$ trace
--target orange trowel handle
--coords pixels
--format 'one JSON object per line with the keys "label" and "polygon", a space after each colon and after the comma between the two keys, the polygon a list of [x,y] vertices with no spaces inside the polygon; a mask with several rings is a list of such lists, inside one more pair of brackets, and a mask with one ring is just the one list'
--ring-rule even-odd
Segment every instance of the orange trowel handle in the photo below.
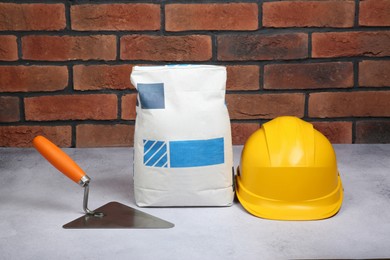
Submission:
{"label": "orange trowel handle", "polygon": [[75,182],[83,186],[89,182],[89,178],[81,168],[65,153],[58,147],[46,138],[42,136],[36,136],[33,140],[33,144],[36,150],[38,150],[41,155],[45,158],[55,167],[61,172]]}

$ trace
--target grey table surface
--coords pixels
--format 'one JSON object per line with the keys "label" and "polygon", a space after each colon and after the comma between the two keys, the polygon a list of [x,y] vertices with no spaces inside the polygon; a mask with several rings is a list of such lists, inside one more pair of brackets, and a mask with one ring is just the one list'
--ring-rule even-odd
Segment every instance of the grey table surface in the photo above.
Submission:
{"label": "grey table surface", "polygon": [[[334,145],[338,161],[338,165],[345,191],[342,208],[336,216],[325,220],[315,221],[275,221],[257,218],[247,213],[236,200],[232,207],[218,208],[147,208],[137,209],[174,223],[175,227],[171,229],[133,229],[75,230],[63,229],[62,225],[82,215],[82,205],[83,189],[69,180],[49,164],[34,149],[0,148],[0,259],[202,259],[280,259],[305,258],[390,258],[390,144],[356,145]],[[132,148],[95,148],[93,149],[64,149],[87,173],[92,179],[89,205],[91,209],[96,208],[110,201],[117,201],[136,208],[133,193],[132,166]],[[237,145],[234,149],[235,166],[239,164],[239,158],[242,147]]]}

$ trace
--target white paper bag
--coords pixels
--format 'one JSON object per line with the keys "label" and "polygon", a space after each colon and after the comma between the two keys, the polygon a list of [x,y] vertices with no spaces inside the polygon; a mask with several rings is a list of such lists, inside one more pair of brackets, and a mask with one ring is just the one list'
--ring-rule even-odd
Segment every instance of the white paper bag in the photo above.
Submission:
{"label": "white paper bag", "polygon": [[131,82],[138,89],[134,144],[134,183],[135,199],[138,206],[231,206],[234,197],[233,184],[233,166],[231,132],[228,112],[225,102],[226,68],[222,66],[200,65],[169,65],[165,66],[134,66],[131,76]]}

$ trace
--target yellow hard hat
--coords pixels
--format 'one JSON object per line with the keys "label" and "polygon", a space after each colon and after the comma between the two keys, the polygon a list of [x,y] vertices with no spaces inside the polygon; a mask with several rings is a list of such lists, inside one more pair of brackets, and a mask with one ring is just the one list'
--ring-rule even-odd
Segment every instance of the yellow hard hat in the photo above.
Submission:
{"label": "yellow hard hat", "polygon": [[325,136],[313,128],[313,125],[298,118],[289,116],[282,116],[274,119],[266,123],[249,137],[244,146],[236,179],[237,183],[236,194],[241,204],[247,211],[256,216],[268,219],[285,220],[312,220],[328,218],[336,214],[340,209],[343,198],[343,190],[341,180],[338,172],[335,152],[331,144]]}

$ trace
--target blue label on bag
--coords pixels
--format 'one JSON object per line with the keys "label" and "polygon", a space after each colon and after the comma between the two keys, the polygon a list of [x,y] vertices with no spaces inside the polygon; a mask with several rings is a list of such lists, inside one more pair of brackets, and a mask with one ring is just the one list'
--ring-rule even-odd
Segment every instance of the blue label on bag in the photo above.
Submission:
{"label": "blue label on bag", "polygon": [[143,160],[145,166],[154,167],[186,168],[189,167],[197,167],[215,165],[224,163],[224,138],[213,138],[215,139],[196,140],[171,141],[167,142],[152,140],[144,140],[144,156]]}
{"label": "blue label on bag", "polygon": [[142,110],[143,109],[164,109],[165,107],[164,87],[164,83],[138,83],[137,85],[137,89],[139,93],[139,96]]}
{"label": "blue label on bag", "polygon": [[144,158],[143,156],[144,165],[154,167],[167,167],[168,163],[167,150],[167,146],[166,142],[159,141],[145,140],[144,141]]}
{"label": "blue label on bag", "polygon": [[217,139],[199,140],[177,141],[169,141],[170,153],[170,158],[171,156],[170,164],[172,168],[183,167],[195,167],[211,165],[220,164],[224,163],[224,142],[223,138],[215,138]]}

